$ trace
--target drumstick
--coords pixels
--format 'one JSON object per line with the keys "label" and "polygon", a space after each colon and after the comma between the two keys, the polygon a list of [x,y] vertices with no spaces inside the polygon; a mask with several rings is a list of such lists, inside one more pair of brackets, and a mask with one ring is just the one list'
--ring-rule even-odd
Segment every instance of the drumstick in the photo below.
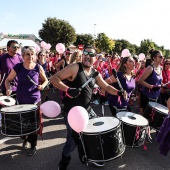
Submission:
{"label": "drumstick", "polygon": [[38,86],[38,84],[33,81],[30,77],[30,76],[27,75],[27,77],[34,85]]}
{"label": "drumstick", "polygon": [[4,73],[3,77],[0,84],[1,85],[5,77],[6,73]]}
{"label": "drumstick", "polygon": [[122,85],[121,84],[117,75],[117,73],[115,69],[112,69],[112,72],[114,76],[117,81],[121,91],[123,91]]}
{"label": "drumstick", "polygon": [[102,114],[104,118],[104,105],[102,103]]}
{"label": "drumstick", "polygon": [[78,90],[81,92],[81,91],[88,83],[92,81],[92,79],[96,77],[96,75],[97,77],[99,73],[97,72],[95,72],[93,76],[89,79],[88,80],[88,81],[81,86]]}

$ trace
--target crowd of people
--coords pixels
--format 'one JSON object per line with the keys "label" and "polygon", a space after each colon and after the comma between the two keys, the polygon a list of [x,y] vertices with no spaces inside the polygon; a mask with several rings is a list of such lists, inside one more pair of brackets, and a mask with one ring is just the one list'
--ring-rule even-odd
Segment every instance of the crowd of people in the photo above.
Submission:
{"label": "crowd of people", "polygon": [[[81,163],[87,163],[84,159],[84,153],[79,135],[69,125],[67,118],[69,110],[75,106],[83,106],[87,111],[90,119],[94,118],[98,116],[91,107],[91,103],[98,104],[108,104],[113,117],[116,117],[116,113],[121,110],[130,111],[133,104],[132,93],[137,101],[136,111],[142,115],[149,101],[154,101],[166,106],[169,96],[168,94],[170,86],[170,59],[164,58],[162,52],[157,50],[150,50],[148,55],[145,59],[141,60],[136,55],[132,56],[120,57],[116,51],[111,54],[103,53],[97,54],[94,48],[90,46],[83,49],[83,51],[79,50],[71,52],[69,48],[62,54],[58,52],[54,53],[49,50],[42,50],[37,53],[34,48],[35,47],[27,46],[21,47],[19,43],[14,40],[8,41],[6,51],[0,50],[1,93],[8,96],[13,95],[16,100],[16,104],[34,104],[38,106],[41,104],[41,90],[46,90],[46,100],[50,100],[48,94],[48,90],[46,87],[50,81],[52,87],[60,90],[60,96],[61,100],[64,105],[63,112],[64,119],[67,130],[67,135],[66,142],[63,149],[61,161],[59,162],[58,169],[62,170],[66,169],[71,159],[71,154],[76,147],[77,146]],[[27,135],[21,136],[23,140],[23,149],[27,147],[27,141],[31,144],[29,155],[33,155],[36,153],[37,137],[38,134],[42,133],[42,121],[40,121],[41,131]],[[80,91],[79,88],[93,76],[93,80]],[[102,162],[93,162],[95,165],[100,167],[105,164]],[[21,49],[21,54],[19,54],[19,49]]]}

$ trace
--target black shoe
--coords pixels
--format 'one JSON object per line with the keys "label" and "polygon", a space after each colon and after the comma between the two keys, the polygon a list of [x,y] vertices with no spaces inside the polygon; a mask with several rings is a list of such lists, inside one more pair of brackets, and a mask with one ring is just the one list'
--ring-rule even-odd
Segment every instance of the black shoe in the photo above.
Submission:
{"label": "black shoe", "polygon": [[36,154],[36,147],[30,149],[28,155],[30,156],[34,156],[32,155]]}
{"label": "black shoe", "polygon": [[23,146],[22,147],[23,149],[27,149],[28,147],[27,148],[28,142],[27,144],[27,139],[24,139]]}
{"label": "black shoe", "polygon": [[103,167],[105,164],[105,162],[89,162],[91,163],[98,167]]}
{"label": "black shoe", "polygon": [[60,161],[58,166],[58,170],[67,170],[67,166],[68,166],[71,159],[71,156],[67,157],[63,155],[62,154],[62,159]]}

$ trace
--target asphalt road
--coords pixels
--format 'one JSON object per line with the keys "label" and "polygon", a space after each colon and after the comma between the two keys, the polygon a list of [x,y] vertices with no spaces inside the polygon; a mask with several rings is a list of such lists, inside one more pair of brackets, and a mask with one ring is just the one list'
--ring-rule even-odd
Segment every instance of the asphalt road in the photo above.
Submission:
{"label": "asphalt road", "polygon": [[[0,133],[0,170],[46,170],[57,170],[57,166],[60,160],[61,156],[62,149],[65,141],[66,132],[64,123],[63,119],[61,115],[53,119],[50,119],[44,116],[43,118],[44,126],[42,139],[39,135],[36,155],[32,156],[31,157],[27,155],[28,150],[22,150],[22,140],[18,137],[13,138],[4,136]],[[155,134],[154,130],[151,134],[152,138],[151,143],[150,143],[147,138],[145,143],[146,149],[142,146],[137,148],[126,147],[124,154],[122,156],[112,160],[105,163],[105,166],[100,169],[107,170],[113,170],[111,169],[120,170],[170,170],[170,155],[164,156],[159,153],[159,144],[155,140]],[[69,165],[68,170],[83,170],[98,169],[98,168],[91,164],[85,165],[80,162],[78,157],[77,150],[75,150],[72,155],[72,159]],[[56,101],[61,104],[58,91],[56,89],[54,94],[50,89],[49,93],[50,99]],[[102,112],[101,105],[92,105],[92,106],[98,115],[98,116],[102,116]],[[104,107],[105,112],[105,116],[111,116],[108,106]],[[135,105],[132,109],[135,114]],[[44,102],[44,92],[42,96]]]}

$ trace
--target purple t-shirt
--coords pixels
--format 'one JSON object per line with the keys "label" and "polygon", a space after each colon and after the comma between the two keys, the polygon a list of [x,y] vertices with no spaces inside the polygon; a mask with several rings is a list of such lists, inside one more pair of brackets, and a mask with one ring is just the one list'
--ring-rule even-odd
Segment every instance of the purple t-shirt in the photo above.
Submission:
{"label": "purple t-shirt", "polygon": [[[3,77],[5,72],[5,76],[1,86],[2,91],[6,91],[5,83],[5,79],[6,79],[13,68],[16,64],[23,62],[23,61],[22,57],[18,54],[14,55],[16,56],[11,56],[7,53],[3,55],[0,58],[0,66],[1,76],[1,80]],[[13,80],[12,87],[12,91],[16,91],[17,89],[17,77]]]}
{"label": "purple t-shirt", "polygon": [[39,78],[40,66],[41,65],[37,64],[36,65],[32,70],[28,70],[24,68],[23,63],[19,63],[14,66],[14,69],[17,74],[18,78],[18,84],[17,88],[16,97],[20,105],[21,104],[34,104],[40,101],[41,99],[40,91],[37,87],[36,85],[35,85],[28,79],[27,74],[37,85],[39,82]]}
{"label": "purple t-shirt", "polygon": [[[120,109],[121,108],[123,108],[129,106],[129,99],[132,92],[135,88],[135,78],[132,77],[129,81],[125,76],[124,76],[122,72],[117,72],[117,75],[121,84],[123,89],[127,92],[128,96],[128,99],[126,100],[125,101],[124,97],[119,98],[121,99],[121,104],[118,100],[118,96],[116,95],[114,95],[108,94],[108,100],[109,104],[112,104],[110,105],[115,106]],[[115,83],[113,83],[112,86],[119,90],[120,90],[120,88],[117,82]]]}
{"label": "purple t-shirt", "polygon": [[[154,85],[160,86],[162,81],[162,74],[160,75],[155,72],[155,70],[153,70],[153,73],[152,71],[151,76],[147,77],[145,81],[149,84]],[[147,87],[142,87],[142,93],[147,97],[154,99],[158,98],[160,94],[160,90],[157,91],[153,91],[152,89],[145,88]]]}

